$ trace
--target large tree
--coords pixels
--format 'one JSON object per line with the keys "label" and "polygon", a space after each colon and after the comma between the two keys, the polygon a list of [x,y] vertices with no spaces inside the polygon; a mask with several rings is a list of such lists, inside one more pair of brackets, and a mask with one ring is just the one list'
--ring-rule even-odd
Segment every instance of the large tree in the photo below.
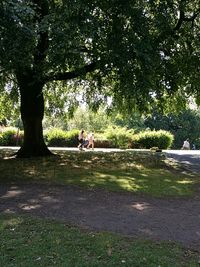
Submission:
{"label": "large tree", "polygon": [[20,96],[21,116],[24,127],[24,144],[18,152],[18,157],[50,155],[50,153],[43,140],[42,122],[44,113],[44,102],[43,91],[45,87],[49,90],[54,90],[53,83],[57,81],[75,81],[74,86],[82,84],[87,100],[91,95],[96,104],[106,96],[112,96],[112,104],[124,109],[131,109],[136,107],[141,111],[148,110],[154,103],[161,106],[165,104],[165,99],[169,96],[175,95],[181,98],[185,95],[192,94],[199,100],[199,55],[200,41],[199,37],[200,23],[200,6],[199,1],[175,0],[164,0],[160,1],[146,0],[60,0],[2,0],[0,4],[0,75],[1,87],[6,88],[7,83],[17,84]]}

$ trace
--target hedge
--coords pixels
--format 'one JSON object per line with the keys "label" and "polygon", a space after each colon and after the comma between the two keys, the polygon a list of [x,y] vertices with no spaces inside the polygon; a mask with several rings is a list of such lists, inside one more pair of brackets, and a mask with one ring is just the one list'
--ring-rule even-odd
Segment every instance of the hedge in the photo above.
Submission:
{"label": "hedge", "polygon": [[3,146],[17,146],[22,144],[23,140],[23,132],[18,130],[17,128],[11,127],[6,127],[8,128],[4,128],[0,134],[0,145]]}
{"label": "hedge", "polygon": [[160,131],[149,131],[141,132],[137,134],[133,135],[131,144],[130,145],[131,148],[144,148],[149,149],[153,147],[157,147],[160,149],[167,149],[171,147],[174,139],[174,137],[170,132],[162,130],[158,130]]}
{"label": "hedge", "polygon": [[[155,131],[149,131],[141,132],[137,134],[133,134],[133,131],[118,127],[114,128],[109,127],[103,134],[97,134],[95,137],[95,147],[100,148],[144,148],[149,149],[153,147],[156,147],[160,149],[166,149],[170,148],[172,144],[174,139],[173,135],[169,132],[163,130]],[[57,147],[78,147],[78,138],[79,130],[73,130],[67,132],[57,128],[53,128],[47,131],[44,131],[44,139],[48,146]],[[4,129],[0,134],[0,146],[12,146],[21,145],[23,141],[23,133],[21,130],[20,132],[15,128],[8,127]]]}
{"label": "hedge", "polygon": [[110,127],[105,131],[104,135],[108,141],[109,140],[111,142],[113,147],[120,148],[128,148],[130,142],[134,133],[133,130],[128,130],[127,128],[123,127]]}

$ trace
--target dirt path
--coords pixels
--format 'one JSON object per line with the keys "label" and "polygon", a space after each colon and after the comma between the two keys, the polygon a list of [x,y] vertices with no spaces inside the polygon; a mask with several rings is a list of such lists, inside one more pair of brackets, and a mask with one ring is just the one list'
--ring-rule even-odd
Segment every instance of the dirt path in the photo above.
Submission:
{"label": "dirt path", "polygon": [[100,190],[89,190],[66,186],[52,186],[32,184],[21,184],[5,185],[0,185],[0,213],[13,212],[17,214],[25,213],[42,217],[65,221],[66,223],[76,225],[93,230],[101,230],[110,231],[136,237],[141,237],[158,240],[166,240],[177,241],[186,246],[192,246],[200,249],[200,205],[199,198],[193,199],[159,199],[148,197],[141,197],[128,193],[121,193],[107,192]]}

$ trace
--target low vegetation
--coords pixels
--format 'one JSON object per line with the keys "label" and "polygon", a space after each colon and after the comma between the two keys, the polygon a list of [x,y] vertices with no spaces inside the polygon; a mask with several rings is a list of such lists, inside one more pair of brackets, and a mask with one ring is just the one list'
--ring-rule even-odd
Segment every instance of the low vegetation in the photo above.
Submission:
{"label": "low vegetation", "polygon": [[[198,251],[183,247],[176,243],[154,241],[131,238],[104,232],[99,233],[67,225],[61,222],[12,214],[0,213],[0,266],[74,266],[78,267],[95,266],[134,266],[153,267],[157,266],[168,267],[197,267],[199,260]],[[0,155],[0,170],[1,174],[0,183],[20,182],[29,183],[46,183],[68,185],[73,185],[96,189],[101,188],[105,190],[129,192],[136,194],[145,194],[162,197],[168,196],[172,197],[189,196],[195,192],[194,185],[200,182],[200,178],[188,173],[177,165],[167,162],[163,154],[147,151],[133,151],[129,150],[112,153],[89,151],[57,151],[57,156],[46,158],[17,159],[11,156],[11,149],[3,149]]]}
{"label": "low vegetation", "polygon": [[[143,131],[137,134],[134,133],[134,130],[129,130],[125,127],[107,127],[104,132],[99,133],[95,133],[95,147],[114,148],[145,148],[158,147],[161,149],[167,149],[171,147],[174,139],[173,135],[169,132],[161,130],[157,131]],[[78,138],[79,130],[64,131],[64,130],[57,128],[51,128],[51,129],[44,131],[44,137],[46,142],[48,146],[53,147],[76,147],[78,143]],[[23,140],[23,132],[19,131],[15,128],[8,127],[2,130],[2,133],[0,133],[0,145],[5,146],[10,146],[21,145]]]}
{"label": "low vegetation", "polygon": [[128,238],[112,234],[91,232],[66,225],[66,224],[53,221],[22,216],[8,215],[0,215],[0,236],[1,240],[0,249],[0,266],[27,266],[31,267],[40,266],[74,266],[78,267],[99,266],[134,266],[153,267],[157,266],[168,267],[194,267],[198,266],[198,257],[197,252],[190,249],[186,249],[176,244],[164,242],[154,242]]}
{"label": "low vegetation", "polygon": [[1,182],[14,181],[51,183],[55,183],[81,186],[89,188],[100,188],[113,191],[133,192],[137,194],[146,194],[154,196],[191,196],[195,191],[195,185],[200,182],[200,176],[195,175],[188,173],[183,169],[179,169],[179,166],[173,165],[165,160],[165,156],[161,153],[149,151],[139,151],[129,150],[109,153],[93,151],[57,151],[57,157],[41,158],[19,159],[6,157],[11,155],[11,150],[3,150],[4,152],[0,161]]}

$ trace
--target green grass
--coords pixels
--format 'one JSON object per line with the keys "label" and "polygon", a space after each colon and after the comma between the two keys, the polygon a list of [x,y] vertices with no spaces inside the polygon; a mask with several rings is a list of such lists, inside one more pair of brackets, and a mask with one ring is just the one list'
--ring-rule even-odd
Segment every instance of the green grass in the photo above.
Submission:
{"label": "green grass", "polygon": [[39,266],[78,267],[110,266],[145,267],[195,267],[199,266],[197,251],[193,251],[182,247],[173,243],[159,242],[153,242],[136,239],[127,238],[122,236],[105,233],[96,233],[83,230],[50,220],[46,220],[23,216],[5,215],[0,215],[0,266],[12,267],[10,266],[35,267]]}
{"label": "green grass", "polygon": [[10,159],[2,156],[0,160],[0,171],[1,175],[0,182],[15,181],[20,181],[45,183],[46,182],[51,183],[73,185],[84,186],[88,188],[101,188],[112,191],[117,191],[132,192],[136,194],[146,194],[158,197],[167,196],[192,196],[195,191],[195,186],[200,183],[200,175],[196,175],[189,173],[177,166],[168,163],[163,155],[150,152],[141,152],[131,151],[110,153],[96,152],[71,152],[58,152],[59,157],[40,158],[32,159]]}

